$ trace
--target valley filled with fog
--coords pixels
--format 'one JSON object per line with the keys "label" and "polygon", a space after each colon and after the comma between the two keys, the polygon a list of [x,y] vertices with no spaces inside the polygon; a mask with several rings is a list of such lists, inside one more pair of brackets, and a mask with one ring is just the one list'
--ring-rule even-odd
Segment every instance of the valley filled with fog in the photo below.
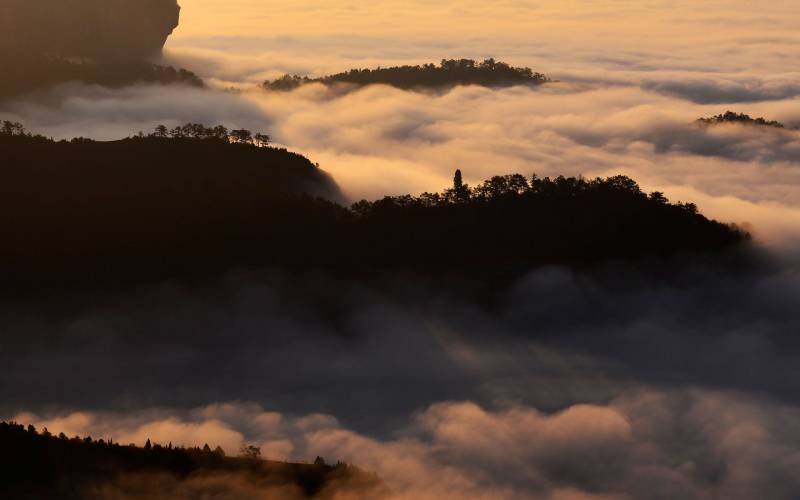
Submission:
{"label": "valley filled with fog", "polygon": [[[746,229],[754,239],[741,251],[757,263],[740,268],[720,258],[618,259],[580,268],[557,264],[533,267],[487,292],[478,276],[456,281],[423,272],[388,273],[373,281],[313,269],[239,268],[210,285],[166,279],[113,294],[79,291],[64,306],[51,290],[40,304],[0,303],[1,417],[72,435],[113,436],[117,442],[165,442],[218,445],[234,453],[244,444],[258,445],[267,459],[304,461],[318,456],[355,463],[383,477],[395,498],[698,499],[796,498],[800,489],[800,398],[800,73],[792,68],[800,53],[800,17],[793,2],[777,1],[761,7],[734,1],[688,2],[417,2],[382,1],[363,6],[306,0],[284,4],[247,0],[182,0],[181,23],[166,43],[162,63],[192,71],[206,82],[203,87],[138,83],[111,87],[72,81],[0,101],[0,119],[19,121],[30,130],[59,140],[82,136],[105,142],[190,122],[267,132],[275,145],[303,155],[332,177],[347,202],[448,189],[458,168],[471,187],[494,175],[607,177],[622,174],[676,202],[693,202],[705,216]],[[352,69],[437,63],[444,58],[496,59],[544,73],[553,81],[534,86],[401,89],[385,85],[357,87],[308,84],[287,92],[267,91],[261,83],[289,74],[319,77]],[[737,123],[699,124],[696,120],[730,111],[782,122],[782,128]]]}

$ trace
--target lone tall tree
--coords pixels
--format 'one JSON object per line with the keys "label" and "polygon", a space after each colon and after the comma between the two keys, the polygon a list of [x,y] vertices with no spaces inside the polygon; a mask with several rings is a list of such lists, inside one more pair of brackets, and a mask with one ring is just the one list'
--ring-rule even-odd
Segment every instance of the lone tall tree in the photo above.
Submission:
{"label": "lone tall tree", "polygon": [[459,168],[454,173],[452,196],[452,201],[459,203],[463,203],[469,201],[470,195],[470,188],[464,184],[462,174]]}
{"label": "lone tall tree", "polygon": [[454,191],[459,192],[457,191],[463,190],[463,180],[462,173],[459,168],[455,172],[453,184]]}

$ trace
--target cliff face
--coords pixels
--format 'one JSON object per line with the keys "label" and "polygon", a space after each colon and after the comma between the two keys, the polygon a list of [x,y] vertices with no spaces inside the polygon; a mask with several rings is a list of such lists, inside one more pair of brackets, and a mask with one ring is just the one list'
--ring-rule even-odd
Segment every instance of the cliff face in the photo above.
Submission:
{"label": "cliff face", "polygon": [[90,59],[98,62],[119,61],[141,61],[158,55],[168,37],[178,25],[180,8],[176,0],[0,0],[0,43],[6,56],[12,59],[49,55],[68,58]]}
{"label": "cliff face", "polygon": [[0,0],[0,62],[5,72],[0,81],[0,100],[29,93],[64,81],[78,81],[110,86],[123,85],[137,82],[203,84],[196,75],[154,65],[153,60],[159,56],[168,37],[178,25],[180,10],[177,0]]}

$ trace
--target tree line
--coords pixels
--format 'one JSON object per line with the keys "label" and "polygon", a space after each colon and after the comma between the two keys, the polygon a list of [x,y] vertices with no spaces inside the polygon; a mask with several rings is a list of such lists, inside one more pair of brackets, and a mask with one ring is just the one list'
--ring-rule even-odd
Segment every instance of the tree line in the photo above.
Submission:
{"label": "tree line", "polygon": [[566,177],[562,175],[553,178],[547,177],[541,178],[535,172],[529,179],[520,174],[513,174],[493,176],[474,187],[464,183],[462,172],[456,169],[452,187],[440,192],[426,192],[416,197],[411,195],[389,196],[374,202],[362,200],[351,206],[356,215],[368,217],[389,207],[406,208],[432,208],[450,205],[473,205],[489,203],[502,200],[521,200],[537,198],[555,198],[566,197],[577,198],[599,194],[610,197],[626,197],[637,198],[652,205],[677,208],[691,215],[697,215],[698,209],[694,203],[677,202],[673,204],[659,191],[645,193],[634,180],[624,175],[618,175],[606,178],[587,179],[583,177]]}
{"label": "tree line", "polygon": [[186,138],[206,140],[207,139],[219,140],[235,144],[247,144],[262,147],[268,146],[271,141],[271,137],[267,134],[259,132],[254,133],[247,129],[236,129],[230,130],[221,124],[213,127],[207,127],[201,124],[193,123],[187,123],[184,125],[180,125],[170,129],[166,126],[162,124],[156,126],[153,132],[145,136],[151,138],[163,138],[182,139]]}
{"label": "tree line", "polygon": [[726,111],[725,113],[698,119],[697,122],[703,125],[710,125],[728,123],[736,123],[750,125],[765,126],[779,128],[786,128],[783,123],[773,120],[767,120],[763,117],[753,118],[747,114],[730,111]]}
{"label": "tree line", "polygon": [[417,87],[438,87],[460,85],[502,86],[517,85],[539,85],[551,81],[548,77],[527,67],[514,67],[506,63],[490,58],[480,62],[470,59],[443,59],[438,66],[433,63],[413,66],[409,65],[385,68],[367,69],[352,69],[345,72],[318,78],[288,74],[275,80],[264,82],[264,88],[273,91],[289,91],[310,83],[320,83],[327,85],[342,83],[360,85],[381,84],[390,85],[404,89],[411,89]]}
{"label": "tree line", "polygon": [[624,175],[590,179],[574,176],[496,175],[471,187],[457,170],[451,186],[438,192],[395,196],[345,205],[336,184],[309,159],[279,148],[239,147],[241,141],[223,128],[188,124],[172,131],[163,126],[146,136],[110,142],[38,140],[13,123],[10,136],[0,135],[5,157],[0,172],[0,232],[7,235],[0,251],[0,272],[4,277],[3,289],[12,297],[22,296],[22,290],[57,284],[68,286],[118,286],[152,280],[218,275],[234,268],[322,269],[353,275],[402,269],[430,273],[475,274],[501,269],[516,273],[542,265],[586,266],[609,260],[668,258],[683,254],[720,255],[750,238],[737,227],[705,218],[692,202],[672,202],[659,192],[644,192],[634,180]]}
{"label": "tree line", "polygon": [[[26,426],[13,421],[9,422],[0,422],[0,436],[6,438],[10,435],[19,437],[25,432],[30,438],[40,437],[44,440],[56,439],[65,443],[70,443],[74,445],[113,448],[123,447],[148,451],[159,452],[164,450],[197,454],[204,453],[212,453],[220,457],[226,457],[224,450],[219,446],[212,450],[209,445],[189,447],[181,446],[173,446],[172,441],[165,445],[157,443],[153,444],[149,438],[142,447],[138,447],[133,443],[122,445],[111,438],[107,440],[101,439],[94,439],[90,436],[81,437],[77,435],[70,437],[61,432],[57,435],[53,434],[45,427],[39,432],[33,424]],[[245,458],[255,458],[251,455],[239,454]]]}
{"label": "tree line", "polygon": [[[32,425],[25,426],[14,422],[0,422],[0,497],[4,498],[25,499],[51,498],[74,499],[93,497],[91,492],[109,485],[116,485],[125,475],[134,474],[141,478],[148,474],[158,474],[157,488],[178,483],[186,478],[218,473],[243,475],[237,479],[248,481],[255,488],[280,485],[296,487],[310,499],[334,482],[344,482],[354,489],[350,492],[375,493],[384,486],[377,476],[343,462],[328,466],[320,456],[311,464],[266,461],[251,453],[229,458],[219,446],[213,449],[208,445],[188,447],[152,443],[149,438],[143,447],[90,437],[67,437],[63,432],[53,436],[46,428],[39,431]],[[164,494],[161,490],[152,494]]]}
{"label": "tree line", "polygon": [[[208,127],[201,124],[191,122],[170,128],[162,124],[156,126],[153,132],[147,134],[140,132],[132,138],[138,139],[149,138],[168,139],[184,139],[215,140],[233,144],[244,144],[265,147],[271,143],[271,137],[267,134],[259,132],[254,133],[247,129],[229,129],[223,125]],[[24,137],[29,139],[48,140],[45,136],[31,134],[21,123],[5,120],[0,123],[0,136],[11,137]],[[71,140],[75,142],[94,142],[89,139],[78,137]]]}

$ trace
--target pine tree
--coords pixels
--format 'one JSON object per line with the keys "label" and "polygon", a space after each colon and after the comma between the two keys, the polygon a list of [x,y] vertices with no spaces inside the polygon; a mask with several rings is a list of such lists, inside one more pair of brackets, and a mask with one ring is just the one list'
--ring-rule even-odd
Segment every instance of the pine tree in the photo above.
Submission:
{"label": "pine tree", "polygon": [[462,173],[459,168],[455,172],[453,184],[454,191],[458,193],[458,192],[463,190],[464,185],[463,184],[463,180]]}
{"label": "pine tree", "polygon": [[454,202],[459,203],[464,203],[470,200],[470,187],[464,184],[462,174],[459,168],[454,173],[452,194]]}

